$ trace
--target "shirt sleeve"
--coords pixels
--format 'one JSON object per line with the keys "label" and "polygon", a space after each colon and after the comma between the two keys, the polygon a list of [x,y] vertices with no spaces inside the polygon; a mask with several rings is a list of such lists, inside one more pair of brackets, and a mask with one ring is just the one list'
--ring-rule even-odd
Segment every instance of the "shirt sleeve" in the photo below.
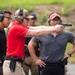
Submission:
{"label": "shirt sleeve", "polygon": [[20,36],[24,37],[25,36],[29,29],[29,27],[19,26],[14,26],[16,27],[12,27],[10,31],[12,35],[13,34],[15,36]]}
{"label": "shirt sleeve", "polygon": [[33,37],[31,40],[37,44],[40,42],[39,38],[37,37]]}
{"label": "shirt sleeve", "polygon": [[70,32],[68,37],[69,41],[67,41],[71,43],[75,40],[75,36],[71,33]]}

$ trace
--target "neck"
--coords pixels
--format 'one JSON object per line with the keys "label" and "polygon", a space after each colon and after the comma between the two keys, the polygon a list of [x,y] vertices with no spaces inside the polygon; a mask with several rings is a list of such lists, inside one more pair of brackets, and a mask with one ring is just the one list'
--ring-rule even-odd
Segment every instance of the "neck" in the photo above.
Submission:
{"label": "neck", "polygon": [[52,34],[55,38],[56,37],[58,33],[57,32],[53,32]]}
{"label": "neck", "polygon": [[4,25],[3,27],[2,23],[0,23],[0,30],[4,30]]}

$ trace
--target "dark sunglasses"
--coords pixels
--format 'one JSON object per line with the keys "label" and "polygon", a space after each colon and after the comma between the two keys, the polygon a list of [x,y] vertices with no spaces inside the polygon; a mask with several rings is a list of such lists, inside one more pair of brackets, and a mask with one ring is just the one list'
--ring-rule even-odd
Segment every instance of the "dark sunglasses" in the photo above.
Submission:
{"label": "dark sunglasses", "polygon": [[5,17],[4,15],[4,18],[6,18],[10,20],[11,20],[11,17]]}
{"label": "dark sunglasses", "polygon": [[30,18],[30,20],[37,20],[34,18]]}
{"label": "dark sunglasses", "polygon": [[30,20],[27,18],[23,18],[26,19],[28,21]]}

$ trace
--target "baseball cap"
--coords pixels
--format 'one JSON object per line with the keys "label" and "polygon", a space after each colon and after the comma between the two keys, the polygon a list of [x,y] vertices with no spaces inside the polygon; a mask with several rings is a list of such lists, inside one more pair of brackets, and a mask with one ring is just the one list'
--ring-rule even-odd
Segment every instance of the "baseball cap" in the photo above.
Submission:
{"label": "baseball cap", "polygon": [[28,18],[33,19],[31,18],[37,19],[37,17],[35,13],[30,13],[28,17]]}
{"label": "baseball cap", "polygon": [[55,18],[56,17],[60,18],[61,16],[57,13],[52,13],[50,17],[51,20]]}
{"label": "baseball cap", "polygon": [[28,16],[29,15],[27,10],[25,9],[19,8],[21,9],[16,10],[15,14],[14,15],[15,19],[17,16],[17,18],[22,17],[27,18]]}

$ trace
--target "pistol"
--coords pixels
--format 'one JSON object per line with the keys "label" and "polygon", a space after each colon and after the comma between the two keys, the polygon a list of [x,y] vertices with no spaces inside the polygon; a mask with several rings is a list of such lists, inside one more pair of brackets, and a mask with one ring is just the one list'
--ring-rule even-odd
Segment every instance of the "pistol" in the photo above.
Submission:
{"label": "pistol", "polygon": [[58,25],[68,26],[72,26],[72,24],[60,23]]}

